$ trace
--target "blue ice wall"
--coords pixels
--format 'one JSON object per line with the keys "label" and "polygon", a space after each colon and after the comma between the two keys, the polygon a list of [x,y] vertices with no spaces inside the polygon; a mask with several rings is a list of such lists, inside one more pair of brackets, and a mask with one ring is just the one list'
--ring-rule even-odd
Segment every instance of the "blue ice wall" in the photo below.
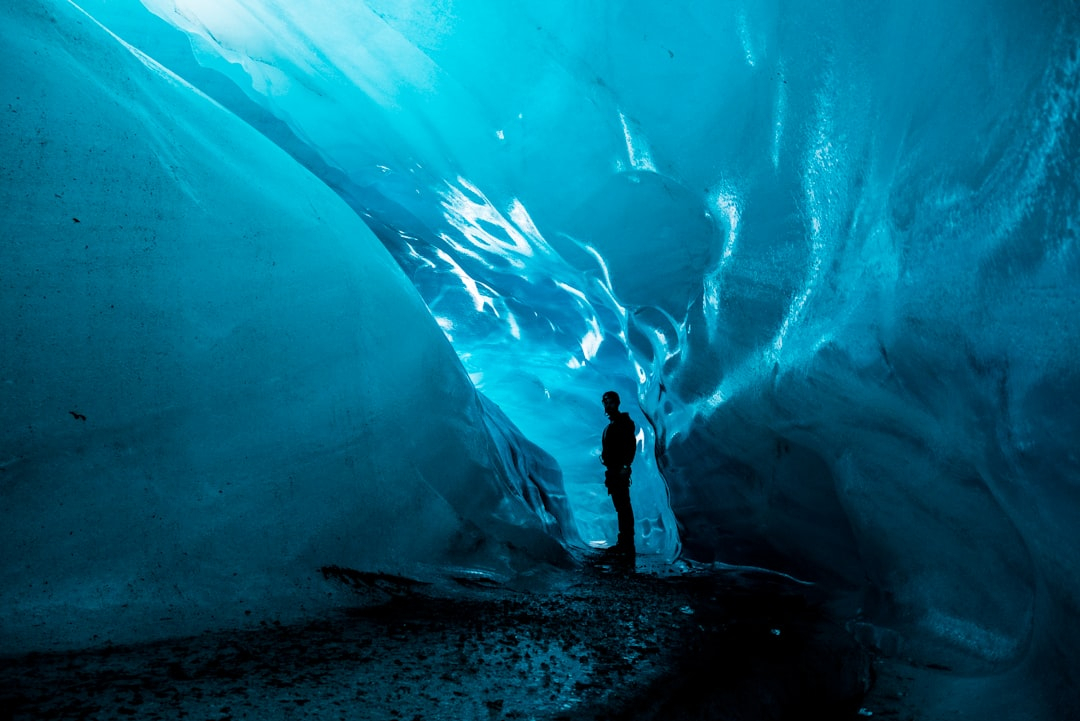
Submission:
{"label": "blue ice wall", "polygon": [[286,7],[147,2],[161,17],[188,32],[200,61],[227,74],[343,176],[335,181],[408,271],[480,386],[562,464],[585,536],[596,535],[604,499],[588,493],[587,441],[591,398],[614,377],[636,386],[647,446],[659,448],[664,481],[642,474],[634,503],[651,504],[658,548],[670,548],[666,488],[686,552],[697,558],[760,563],[868,589],[863,608],[870,636],[897,633],[907,653],[942,659],[973,672],[1030,674],[1071,654],[1058,622],[1076,612],[1076,462],[1068,440],[1076,436],[1076,184],[1078,17],[1072,3],[676,3],[349,3],[326,2],[295,10]]}
{"label": "blue ice wall", "polygon": [[[1074,2],[915,2],[519,3],[314,0],[300,4],[145,0],[162,21],[185,32],[205,73],[198,84],[307,164],[363,217],[417,288],[478,387],[561,467],[575,532],[587,541],[608,538],[614,528],[595,462],[599,394],[611,384],[636,403],[644,453],[633,489],[644,547],[706,560],[762,563],[863,592],[859,632],[902,655],[955,668],[957,682],[934,698],[1005,718],[1055,718],[1075,710],[1080,497],[1075,449],[1080,414],[1074,358],[1078,347],[1077,155],[1080,96],[1080,16]],[[116,31],[164,63],[192,64],[165,32],[131,2]],[[105,18],[124,3],[97,2],[90,12]]]}
{"label": "blue ice wall", "polygon": [[[302,9],[219,6],[150,6],[166,20],[191,32],[195,56],[222,76],[197,79],[202,87],[294,152],[360,212],[402,265],[455,345],[476,386],[559,464],[573,521],[566,533],[588,543],[614,542],[614,512],[602,484],[598,439],[606,421],[598,398],[611,387],[620,391],[639,425],[641,448],[633,489],[640,548],[670,558],[678,552],[679,540],[665,485],[653,462],[654,439],[650,422],[633,401],[641,373],[627,347],[627,308],[612,292],[603,257],[575,240],[545,236],[514,192],[515,180],[493,157],[482,162],[503,180],[474,184],[476,158],[497,150],[513,130],[502,130],[478,108],[477,90],[451,75],[452,58],[438,59],[384,19],[399,11],[423,34],[454,39],[454,20],[423,9],[320,5]],[[162,48],[171,68],[182,62],[160,29],[122,14],[115,2],[91,4],[92,12],[144,47]],[[473,10],[494,33],[515,27],[516,13],[478,7]],[[249,92],[252,100],[239,102],[219,85],[224,75]],[[266,114],[291,128],[284,138]],[[699,229],[707,224],[699,208],[693,210]],[[528,68],[528,54],[516,59],[517,67]],[[250,32],[252,27],[266,27],[270,35]],[[568,74],[566,93],[578,81]]]}
{"label": "blue ice wall", "polygon": [[[410,574],[448,565],[501,576],[561,557],[559,528],[568,524],[557,465],[479,397],[449,344],[395,261],[339,197],[263,136],[67,3],[26,3],[0,10],[4,55],[0,89],[6,107],[2,151],[0,274],[0,394],[5,421],[0,437],[0,648],[3,652],[143,639],[304,613],[334,602],[316,570],[326,564]],[[541,504],[530,497],[537,484],[546,490]]]}

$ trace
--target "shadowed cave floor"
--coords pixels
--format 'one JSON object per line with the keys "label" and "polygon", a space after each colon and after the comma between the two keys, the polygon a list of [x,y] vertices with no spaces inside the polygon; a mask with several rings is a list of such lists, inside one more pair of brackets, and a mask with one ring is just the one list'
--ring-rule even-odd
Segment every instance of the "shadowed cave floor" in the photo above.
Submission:
{"label": "shadowed cave floor", "polygon": [[635,569],[586,560],[555,589],[527,592],[465,581],[447,587],[336,568],[322,569],[329,582],[347,585],[356,592],[356,605],[296,625],[267,623],[250,630],[211,633],[152,643],[0,658],[0,719],[458,719],[729,719],[860,718],[872,675],[872,659],[830,615],[818,591],[780,576],[747,570],[698,570],[676,573],[640,558]]}

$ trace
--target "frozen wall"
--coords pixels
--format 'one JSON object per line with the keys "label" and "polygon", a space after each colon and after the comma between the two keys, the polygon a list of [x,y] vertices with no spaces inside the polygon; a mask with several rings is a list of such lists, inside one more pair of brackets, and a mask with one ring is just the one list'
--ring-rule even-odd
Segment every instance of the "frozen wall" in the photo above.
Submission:
{"label": "frozen wall", "polygon": [[[147,3],[148,7],[189,34],[200,61],[229,75],[334,170],[324,174],[369,221],[419,288],[480,385],[568,470],[568,491],[587,538],[599,527],[588,520],[604,499],[587,495],[589,469],[572,466],[589,444],[581,417],[608,378],[636,376],[648,447],[655,442],[686,552],[697,558],[765,563],[866,590],[863,633],[899,641],[902,652],[969,672],[1044,678],[1034,714],[1068,704],[1076,637],[1063,621],[1076,613],[1078,543],[1071,526],[1080,509],[1073,439],[1076,435],[1077,263],[1078,15],[1073,3],[705,3],[335,3]],[[665,485],[649,475],[634,492],[655,523],[655,548],[672,549]],[[984,702],[999,709],[1030,694],[1025,684],[998,683]]]}
{"label": "frozen wall", "polygon": [[[262,136],[146,57],[128,48],[70,4],[5,4],[0,25],[5,50],[0,85],[6,111],[2,151],[0,270],[2,331],[0,374],[4,427],[0,440],[0,648],[4,651],[175,634],[320,604],[327,592],[316,571],[325,564],[414,573],[417,564],[460,564],[499,574],[560,557],[554,540],[563,509],[557,466],[541,451],[527,444],[501,415],[493,418],[413,287],[374,236],[335,194]],[[538,481],[548,494],[530,508],[523,498]]]}
{"label": "frozen wall", "polygon": [[[311,168],[365,219],[419,291],[476,383],[562,469],[573,533],[590,542],[610,535],[613,523],[595,460],[599,393],[615,385],[642,426],[643,455],[633,490],[643,547],[668,555],[767,564],[863,593],[861,634],[902,656],[955,669],[935,700],[998,718],[1064,718],[1077,707],[1078,479],[1074,440],[1078,434],[1077,148],[1080,140],[1080,16],[1073,2],[718,3],[436,2],[145,1],[161,20],[187,33],[202,70],[133,2],[98,0],[90,10],[155,58],[176,68]],[[486,414],[496,439],[504,423]],[[544,482],[528,498],[542,506]]]}
{"label": "frozen wall", "polygon": [[[565,122],[548,104],[577,101],[578,74],[536,63],[537,45],[518,8],[456,5],[453,17],[438,7],[319,3],[291,7],[287,4],[146,4],[167,21],[190,32],[197,59],[222,73],[216,78],[185,66],[161,28],[118,11],[115,1],[88,3],[93,12],[145,48],[162,49],[169,63],[294,153],[355,206],[403,266],[454,343],[476,386],[503,409],[526,435],[553,456],[561,468],[573,521],[568,532],[588,543],[614,542],[615,520],[598,457],[600,433],[606,421],[598,398],[611,387],[619,390],[640,428],[641,449],[632,491],[638,523],[639,549],[670,558],[678,553],[679,541],[666,487],[653,462],[651,424],[634,402],[639,373],[626,345],[627,299],[614,297],[604,269],[595,250],[583,250],[576,240],[543,233],[515,193],[526,185],[557,200],[572,198],[574,177],[545,166],[559,154],[606,154],[605,173],[615,168],[619,146],[598,148],[606,129],[595,124],[602,115],[595,108],[581,124],[589,133],[570,145],[550,137],[548,124]],[[520,54],[489,64],[469,35],[475,32],[504,38],[507,32],[524,34],[515,40],[498,40],[498,52],[509,52],[520,43]],[[552,88],[531,99],[518,74],[551,73]],[[538,175],[513,157],[521,143],[545,156]],[[689,255],[653,258],[649,265],[672,274]],[[676,208],[693,216],[685,223],[696,231],[710,229],[700,207]],[[219,78],[232,77],[252,98],[237,100]],[[479,61],[493,84],[477,84],[469,72]],[[673,279],[684,296],[694,284],[695,269],[689,278]],[[539,112],[544,115],[532,138],[524,129]],[[589,205],[575,214],[585,226],[592,220]],[[645,205],[642,212],[655,221],[659,210]],[[572,32],[578,16],[570,14],[564,20]],[[265,114],[290,127],[286,135]]]}

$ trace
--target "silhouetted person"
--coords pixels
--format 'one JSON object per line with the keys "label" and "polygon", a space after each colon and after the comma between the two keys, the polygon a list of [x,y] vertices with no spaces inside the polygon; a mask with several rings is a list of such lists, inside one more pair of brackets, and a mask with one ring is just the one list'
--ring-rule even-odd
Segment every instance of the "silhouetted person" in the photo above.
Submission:
{"label": "silhouetted person", "polygon": [[635,554],[634,517],[630,499],[631,467],[636,451],[636,427],[628,413],[619,411],[620,398],[616,392],[608,391],[602,395],[603,408],[610,421],[603,433],[601,460],[605,467],[605,485],[614,505],[618,518],[618,538],[616,546],[609,550],[619,553],[631,555]]}

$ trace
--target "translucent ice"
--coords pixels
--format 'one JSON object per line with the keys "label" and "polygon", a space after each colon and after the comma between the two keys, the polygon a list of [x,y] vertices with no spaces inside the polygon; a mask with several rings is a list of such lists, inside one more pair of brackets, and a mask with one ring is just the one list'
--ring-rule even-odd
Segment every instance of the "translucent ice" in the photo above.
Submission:
{"label": "translucent ice", "polygon": [[0,440],[0,640],[3,650],[174,633],[316,603],[324,594],[315,570],[324,565],[408,569],[418,563],[459,563],[507,571],[517,556],[557,560],[559,547],[548,535],[567,525],[557,465],[479,398],[448,342],[392,258],[340,198],[267,140],[141,53],[131,51],[71,5],[28,3],[3,10],[4,65],[0,83],[5,101],[2,273],[4,431]]}
{"label": "translucent ice", "polygon": [[[302,162],[365,220],[418,291],[479,389],[502,410],[461,417],[461,434],[493,450],[520,478],[547,469],[532,485],[514,484],[522,512],[569,544],[611,538],[614,522],[595,461],[601,391],[614,387],[633,404],[643,449],[633,489],[643,547],[664,555],[761,565],[863,592],[860,624],[897,653],[998,680],[955,689],[968,708],[1052,718],[1075,708],[1080,498],[1075,441],[1080,432],[1077,218],[1080,196],[1075,169],[1080,132],[1080,16],[1074,2],[939,2],[493,3],[489,2],[145,0],[155,18],[134,3],[96,1],[87,7],[129,42],[176,70]],[[205,197],[207,187],[187,168],[186,146],[151,122],[158,149],[149,156],[183,196]],[[213,282],[215,265],[205,257],[170,274],[188,315],[195,286]],[[28,120],[4,157],[45,158],[62,121],[40,135]],[[325,335],[308,330],[309,357],[332,373],[345,317]],[[57,357],[23,344],[6,343],[5,372]],[[23,178],[7,163],[4,204],[18,229]],[[68,298],[52,298],[26,321],[41,336]],[[357,223],[320,212],[332,238],[361,236]],[[498,439],[511,421],[531,440],[520,457]],[[13,413],[5,449],[29,443],[22,413]],[[96,83],[114,95],[134,82],[104,75]],[[70,182],[80,192],[100,192],[109,176]],[[252,177],[246,164],[215,188]],[[191,122],[190,133],[204,135],[222,123]],[[5,304],[18,290],[5,270]],[[30,35],[19,58],[48,36]],[[141,221],[158,232],[170,217]]]}

